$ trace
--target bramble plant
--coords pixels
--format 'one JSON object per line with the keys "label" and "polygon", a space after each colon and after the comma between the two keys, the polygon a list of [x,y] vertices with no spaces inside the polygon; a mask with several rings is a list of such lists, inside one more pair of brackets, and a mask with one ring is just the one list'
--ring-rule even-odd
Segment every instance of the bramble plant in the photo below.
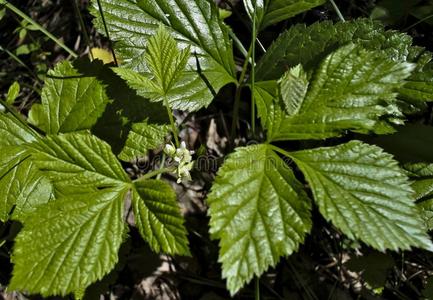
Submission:
{"label": "bramble plant", "polygon": [[[314,225],[310,212],[315,204],[323,216],[350,239],[357,240],[377,250],[406,250],[417,247],[433,251],[433,245],[427,232],[432,211],[433,167],[427,163],[407,164],[402,168],[397,160],[378,146],[360,140],[362,136],[391,134],[411,115],[425,108],[426,102],[433,101],[433,55],[421,47],[412,45],[412,39],[406,34],[386,29],[379,23],[368,19],[295,25],[281,34],[256,62],[256,47],[259,32],[269,26],[323,4],[325,0],[243,0],[252,25],[251,44],[247,52],[229,26],[225,24],[216,5],[209,0],[93,0],[92,12],[96,28],[114,42],[118,66],[65,61],[60,62],[47,74],[40,102],[33,105],[26,119],[13,108],[12,101],[2,101],[5,111],[0,114],[0,188],[0,221],[15,220],[24,225],[16,238],[12,259],[14,266],[12,278],[8,288],[46,296],[74,294],[78,298],[84,297],[87,286],[101,279],[112,270],[118,261],[118,252],[127,233],[124,204],[127,199],[131,201],[136,226],[153,251],[172,255],[190,255],[186,228],[172,187],[157,175],[171,172],[180,182],[190,180],[193,166],[192,152],[180,138],[173,110],[193,112],[207,107],[222,88],[230,84],[236,89],[233,101],[231,140],[234,151],[228,155],[218,172],[207,199],[211,238],[219,241],[219,261],[222,265],[222,274],[232,295],[281,259],[297,251]],[[175,166],[161,166],[138,178],[130,179],[120,161],[131,162],[152,150],[162,151],[175,162]],[[240,105],[251,94],[251,135],[261,143],[254,145],[236,147]],[[235,64],[233,43],[245,54],[245,62],[239,75]],[[318,147],[303,149],[286,141],[317,140]]]}

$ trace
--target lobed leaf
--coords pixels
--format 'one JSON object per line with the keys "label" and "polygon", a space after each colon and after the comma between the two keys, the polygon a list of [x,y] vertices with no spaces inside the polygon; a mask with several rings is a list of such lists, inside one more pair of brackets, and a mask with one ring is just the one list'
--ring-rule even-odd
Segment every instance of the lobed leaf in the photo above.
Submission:
{"label": "lobed leaf", "polygon": [[373,21],[369,19],[356,19],[356,20],[345,22],[341,22],[334,24],[330,21],[318,22],[308,26],[304,24],[300,24],[293,26],[278,37],[263,56],[258,62],[255,71],[257,81],[274,80],[278,79],[290,68],[300,64],[308,71],[315,68],[319,62],[331,53],[341,47],[349,43],[353,43],[361,46],[368,50],[378,50],[383,52],[389,58],[395,61],[403,62],[407,61],[415,63],[419,55],[415,50],[423,52],[422,49],[412,47],[412,38],[408,35],[395,31],[390,30],[386,31],[381,23]]}
{"label": "lobed leaf", "polygon": [[301,170],[310,186],[319,209],[323,216],[350,238],[358,239],[375,248],[382,251],[386,249],[397,250],[405,250],[415,247],[433,250],[433,246],[428,236],[425,232],[422,220],[413,200],[413,193],[406,175],[398,166],[398,162],[380,148],[357,141],[353,141],[339,146],[293,152],[289,154]]}
{"label": "lobed leaf", "polygon": [[[300,100],[295,100],[296,114],[281,117],[274,120],[272,125],[273,129],[267,140],[273,141],[303,139],[319,139],[340,136],[347,130],[362,133],[374,132],[380,134],[394,132],[390,123],[401,123],[400,119],[402,115],[396,104],[396,89],[403,85],[405,79],[409,77],[413,68],[413,64],[396,62],[388,59],[383,53],[364,50],[362,47],[349,44],[330,54],[314,72],[304,99]],[[262,111],[259,115],[266,115]],[[280,109],[277,105],[275,109]],[[282,82],[283,85],[288,83]]]}
{"label": "lobed leaf", "polygon": [[[138,1],[120,0],[102,0],[101,4],[104,11],[104,15],[111,38],[116,42],[116,51],[121,57],[124,63],[122,67],[130,68],[137,72],[145,73],[149,71],[145,59],[145,50],[148,44],[149,38],[157,32],[158,24],[163,24],[169,28],[171,34],[176,40],[181,49],[192,47],[188,62],[188,66],[191,71],[177,87],[178,93],[170,97],[179,97],[182,92],[189,91],[188,98],[196,99],[196,105],[189,107],[188,110],[196,110],[201,107],[206,106],[213,100],[212,90],[218,92],[221,87],[236,80],[231,40],[230,42],[227,29],[220,19],[218,9],[212,1],[202,0],[189,1],[185,0],[165,0],[161,1],[151,0]],[[96,1],[93,1],[93,14],[96,18],[94,22],[96,27],[104,33],[104,26],[97,7]],[[199,94],[202,100],[198,102]]]}
{"label": "lobed leaf", "polygon": [[248,147],[238,148],[235,153],[231,154],[219,171],[211,192],[208,197],[210,221],[210,231],[213,238],[220,239],[220,247],[219,260],[222,264],[222,270],[223,278],[227,278],[227,286],[232,295],[236,292],[255,275],[259,276],[271,266],[275,266],[280,257],[288,255],[297,250],[299,245],[304,239],[311,227],[310,212],[310,201],[304,192],[301,183],[296,180],[292,171],[279,156],[272,151],[269,145],[262,144]]}
{"label": "lobed leaf", "polygon": [[13,275],[9,286],[10,290],[21,290],[44,296],[55,295],[60,295],[64,296],[71,293],[81,294],[87,286],[103,277],[114,267],[118,260],[118,252],[126,230],[123,221],[123,203],[126,193],[126,189],[104,189],[87,194],[70,195],[65,198],[54,201],[42,206],[33,214],[26,219],[23,228],[16,238],[12,260],[14,264]]}
{"label": "lobed leaf", "polygon": [[190,255],[188,245],[187,232],[183,224],[184,220],[182,216],[176,199],[176,195],[172,188],[166,183],[160,180],[145,180],[135,182],[133,191],[132,204],[136,224],[142,237],[148,242],[152,250],[158,253],[161,252],[172,255],[177,254],[186,255]]}
{"label": "lobed leaf", "polygon": [[130,181],[119,162],[113,154],[109,145],[96,137],[87,133],[69,133],[53,136],[49,136],[37,143],[31,144],[31,149],[35,151],[32,158],[40,170],[54,183],[56,188],[61,189],[76,186],[83,188],[99,188],[112,187]]}
{"label": "lobed leaf", "polygon": [[88,77],[77,72],[69,61],[64,61],[56,65],[53,70],[49,71],[42,93],[42,106],[36,103],[36,107],[30,111],[31,120],[33,124],[39,127],[48,134],[64,133],[77,131],[91,129],[95,124],[104,111],[107,104],[110,101],[106,94],[104,86],[94,77]]}

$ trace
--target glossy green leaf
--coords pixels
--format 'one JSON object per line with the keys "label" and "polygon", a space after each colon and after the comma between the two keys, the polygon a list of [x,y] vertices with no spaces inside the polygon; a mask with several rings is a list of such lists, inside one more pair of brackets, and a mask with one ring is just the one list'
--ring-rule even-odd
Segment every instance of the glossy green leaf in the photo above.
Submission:
{"label": "glossy green leaf", "polygon": [[320,5],[324,4],[327,0],[243,0],[244,4],[250,16],[253,16],[254,7],[256,10],[257,25],[261,30],[268,26],[284,20],[306,11]]}
{"label": "glossy green leaf", "polygon": [[146,155],[149,150],[155,149],[159,147],[164,144],[165,138],[170,131],[170,126],[166,125],[161,125],[149,124],[146,122],[142,123],[134,123],[130,132],[124,147],[122,151],[118,157],[125,161],[130,161],[138,157]]}
{"label": "glossy green leaf", "polygon": [[21,145],[35,141],[37,137],[34,132],[22,123],[16,117],[9,113],[0,113],[0,147],[14,146]]}
{"label": "glossy green leaf", "polygon": [[94,77],[85,76],[76,71],[70,62],[64,61],[56,65],[53,70],[49,71],[42,93],[42,108],[38,105],[36,113],[29,113],[32,117],[32,123],[39,126],[48,134],[56,134],[60,132],[64,133],[90,129],[102,114],[109,100],[105,92],[104,86]]}
{"label": "glossy green leaf", "polygon": [[268,139],[273,141],[303,139],[319,139],[340,136],[347,130],[363,133],[374,132],[379,134],[388,133],[395,131],[389,123],[402,123],[402,115],[396,104],[396,89],[404,84],[404,80],[410,75],[414,65],[407,63],[401,63],[390,60],[380,52],[364,50],[362,47],[349,44],[327,56],[313,74],[308,91],[301,104],[298,99],[296,105],[296,114],[279,119],[277,123],[273,124],[274,129]]}
{"label": "glossy green leaf", "polygon": [[39,169],[55,184],[56,188],[66,188],[72,186],[99,188],[115,186],[130,181],[119,162],[111,151],[110,146],[96,137],[87,133],[71,133],[54,136],[49,136],[43,140],[31,146],[35,151],[32,157]]}
{"label": "glossy green leaf", "polygon": [[300,151],[291,153],[291,157],[302,171],[313,192],[314,198],[323,216],[350,238],[358,239],[375,248],[382,251],[386,249],[399,250],[405,250],[415,246],[433,251],[433,245],[425,232],[425,228],[413,198],[413,193],[406,175],[398,166],[398,162],[380,148],[357,141],[353,141],[339,146]]}
{"label": "glossy green leaf", "polygon": [[[111,38],[115,41],[116,50],[122,62],[122,67],[130,68],[141,73],[145,73],[149,71],[145,61],[145,51],[150,37],[155,35],[158,29],[158,24],[163,24],[170,30],[170,34],[174,36],[181,50],[191,46],[190,55],[187,68],[192,71],[177,87],[183,91],[189,91],[189,97],[198,99],[198,95],[202,95],[201,106],[205,106],[212,101],[213,95],[208,85],[216,92],[225,85],[236,80],[231,41],[228,36],[228,30],[219,17],[218,9],[213,1],[201,0],[190,1],[184,0],[143,0],[139,1],[119,0],[102,0],[101,4],[104,11],[104,15]],[[93,1],[93,14],[96,18],[94,22],[99,31],[104,32],[104,26],[98,10],[97,2]],[[195,107],[190,110],[199,108]]]}
{"label": "glossy green leaf", "polygon": [[13,276],[9,286],[9,290],[21,290],[45,296],[52,295],[66,295],[72,293],[80,294],[92,283],[100,279],[114,267],[118,260],[118,252],[125,233],[125,226],[123,220],[123,207],[127,190],[109,189],[103,190],[87,194],[72,195],[49,203],[40,207],[37,211],[25,220],[24,227],[16,238],[12,260],[14,264]]}
{"label": "glossy green leaf", "polygon": [[183,224],[184,220],[180,212],[180,208],[176,200],[176,195],[170,185],[160,180],[135,181],[132,198],[132,206],[136,224],[142,236],[149,244],[153,251],[158,253],[190,255],[188,245],[187,232]]}
{"label": "glossy green leaf", "polygon": [[[192,79],[190,70],[186,70],[186,66],[190,53],[190,46],[182,50],[177,48],[177,43],[164,26],[160,26],[155,36],[149,38],[145,54],[144,55],[146,64],[149,69],[149,74],[141,74],[129,69],[121,68],[115,68],[114,70],[119,76],[125,80],[130,87],[136,90],[138,95],[148,98],[154,102],[164,102],[166,99],[169,106],[175,109],[188,110],[196,110],[209,104],[206,100],[206,95],[201,92],[198,93],[188,85],[184,84]],[[194,77],[196,72],[192,71]]]}
{"label": "glossy green leaf", "polygon": [[236,292],[255,275],[259,276],[271,266],[275,266],[281,257],[288,255],[297,250],[311,227],[310,212],[310,202],[303,190],[301,183],[296,180],[292,171],[279,156],[272,151],[269,145],[262,144],[248,147],[238,148],[236,152],[230,155],[219,171],[207,201],[210,207],[209,214],[211,218],[210,225],[210,231],[213,238],[220,239],[220,247],[219,260],[222,264],[222,276],[227,279],[227,286],[232,295]]}
{"label": "glossy green leaf", "polygon": [[0,177],[0,189],[2,192],[0,195],[0,221],[6,221],[10,213],[13,219],[21,220],[29,213],[35,210],[35,208],[50,201],[53,197],[53,189],[51,184],[37,169],[34,165],[29,156],[25,156],[25,152],[20,158],[20,162],[13,166],[5,175]]}

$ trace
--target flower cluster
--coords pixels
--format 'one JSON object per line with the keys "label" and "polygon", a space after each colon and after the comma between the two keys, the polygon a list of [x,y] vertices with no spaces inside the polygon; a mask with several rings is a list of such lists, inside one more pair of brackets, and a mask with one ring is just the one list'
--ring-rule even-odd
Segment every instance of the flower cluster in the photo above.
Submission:
{"label": "flower cluster", "polygon": [[166,155],[173,159],[176,164],[176,173],[178,178],[177,183],[179,183],[185,180],[191,180],[190,172],[192,168],[194,163],[192,160],[192,155],[195,152],[188,150],[184,141],[182,141],[180,147],[176,149],[172,144],[166,144],[164,151]]}

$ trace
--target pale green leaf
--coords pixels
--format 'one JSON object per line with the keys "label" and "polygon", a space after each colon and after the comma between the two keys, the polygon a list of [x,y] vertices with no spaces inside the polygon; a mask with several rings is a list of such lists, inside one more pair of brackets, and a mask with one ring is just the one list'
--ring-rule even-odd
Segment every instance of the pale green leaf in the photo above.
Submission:
{"label": "pale green leaf", "polygon": [[49,136],[37,143],[32,144],[31,147],[34,152],[32,155],[32,159],[41,171],[55,184],[56,188],[65,188],[71,186],[99,188],[115,186],[130,181],[119,162],[111,151],[110,146],[106,143],[94,136],[86,133],[70,133],[53,136]]}
{"label": "pale green leaf", "polygon": [[105,107],[109,100],[106,94],[104,86],[94,77],[89,77],[81,74],[75,70],[71,63],[66,60],[56,65],[53,70],[49,71],[42,93],[42,109],[37,105],[37,113],[31,113],[35,124],[43,126],[41,129],[48,134],[56,134],[60,132],[65,133],[89,129],[93,126],[104,111]]}
{"label": "pale green leaf", "polygon": [[149,38],[144,56],[146,63],[153,78],[147,86],[157,97],[165,97],[172,90],[174,86],[181,78],[186,67],[190,53],[190,46],[182,50],[178,49],[177,43],[167,30],[161,25],[155,35]]}
{"label": "pale green leaf", "polygon": [[35,294],[39,293],[44,296],[55,295],[65,295],[76,292],[80,293],[92,283],[102,278],[114,267],[118,260],[118,252],[125,233],[125,226],[123,221],[124,199],[128,190],[110,189],[103,190],[87,194],[71,195],[63,199],[58,199],[40,207],[37,211],[26,219],[23,228],[15,240],[15,245],[12,260],[14,264],[13,276],[9,286],[9,290],[20,290]]}
{"label": "pale green leaf", "polygon": [[349,44],[327,56],[313,74],[308,91],[302,102],[296,104],[297,113],[293,115],[284,117],[278,124],[274,124],[272,135],[267,138],[273,141],[303,139],[319,139],[340,136],[348,130],[361,133],[374,132],[380,134],[394,132],[390,123],[402,123],[398,119],[403,117],[396,104],[396,89],[403,85],[405,79],[410,75],[413,68],[413,64],[396,62],[389,59],[382,53],[374,51],[368,51],[359,46]]}
{"label": "pale green leaf", "polygon": [[160,26],[155,36],[149,38],[145,54],[144,54],[146,63],[149,69],[150,74],[141,74],[129,69],[115,68],[114,71],[125,80],[130,87],[136,90],[138,94],[149,99],[154,102],[162,102],[167,101],[168,105],[174,109],[191,110],[195,110],[207,104],[203,100],[203,94],[190,89],[185,83],[190,81],[191,71],[186,71],[186,66],[190,53],[190,47],[182,50],[177,48],[177,43],[164,27]]}
{"label": "pale green leaf", "polygon": [[425,230],[419,211],[416,207],[409,181],[403,170],[399,169],[398,162],[380,148],[357,141],[353,141],[339,146],[300,151],[291,153],[291,157],[302,171],[313,192],[314,198],[323,216],[350,238],[358,239],[375,248],[382,251],[386,249],[397,250],[405,250],[416,247],[433,250],[433,246]]}
{"label": "pale green leaf", "polygon": [[36,139],[35,133],[31,131],[31,129],[26,126],[16,118],[16,117],[9,113],[0,113],[0,147],[13,146],[21,145],[35,141]]}
{"label": "pale green leaf", "polygon": [[35,208],[42,204],[45,204],[53,198],[53,189],[51,184],[37,169],[32,161],[28,157],[23,155],[20,162],[8,171],[5,175],[0,177],[0,189],[2,192],[0,195],[0,220],[3,221],[7,220],[9,213],[13,212],[11,216],[14,219],[21,220],[29,213],[35,210]]}
{"label": "pale green leaf", "polygon": [[286,111],[288,115],[294,115],[298,113],[306,96],[308,89],[309,81],[308,83],[307,75],[300,64],[286,72],[280,80],[280,91],[282,100],[285,105]]}
{"label": "pale green leaf", "polygon": [[[184,0],[144,0],[140,1],[118,0],[102,0],[101,4],[104,11],[104,15],[111,38],[115,41],[115,48],[123,63],[122,67],[130,68],[137,72],[145,73],[149,71],[145,61],[145,50],[150,37],[156,34],[160,23],[164,24],[170,30],[170,34],[174,36],[181,50],[191,46],[190,56],[188,62],[188,68],[192,71],[177,86],[180,94],[188,90],[191,97],[198,100],[198,95],[202,95],[201,103],[189,110],[195,110],[203,106],[207,106],[213,99],[213,95],[208,86],[209,84],[216,93],[225,85],[236,80],[231,41],[228,36],[228,30],[219,17],[218,9],[213,1],[201,0],[190,1]],[[94,22],[100,32],[105,32],[96,1],[93,1],[93,14],[96,18]]]}
{"label": "pale green leaf", "polygon": [[[208,96],[208,90],[204,89],[197,89],[193,86],[202,80],[194,74],[196,72],[192,72],[184,72],[182,80],[175,85],[167,95],[167,99],[170,107],[177,109],[188,111],[195,111],[209,104],[212,99]],[[126,81],[129,87],[135,90],[138,95],[147,98],[153,98],[157,101],[162,101],[162,98],[153,93],[148,89],[149,81],[149,75],[141,74],[129,69],[123,68],[113,68],[117,75],[119,75],[122,79]]]}
{"label": "pale green leaf", "polygon": [[129,134],[122,152],[117,156],[121,159],[125,161],[130,161],[138,157],[146,155],[149,150],[155,149],[163,144],[164,144],[165,138],[170,131],[170,126],[166,125],[161,125],[149,124],[146,122],[142,123],[136,123],[132,125],[132,128]]}
{"label": "pale green leaf", "polygon": [[132,206],[135,218],[136,225],[143,238],[148,242],[153,251],[169,254],[173,254],[190,255],[188,245],[187,232],[183,224],[184,220],[180,212],[180,208],[176,200],[176,195],[173,189],[166,183],[160,180],[146,180],[142,181],[135,181],[134,186],[132,200]]}
{"label": "pale green leaf", "polygon": [[7,103],[12,105],[18,96],[20,91],[20,86],[18,82],[16,80],[9,88],[7,95],[6,102]]}
{"label": "pale green leaf", "polygon": [[284,20],[306,11],[307,11],[326,2],[326,0],[243,0],[244,4],[250,16],[253,16],[254,7],[256,8],[256,12],[257,24],[260,29],[263,29],[268,26]]}
{"label": "pale green leaf", "polygon": [[213,238],[220,239],[220,247],[219,260],[222,264],[222,277],[227,279],[227,286],[232,295],[236,292],[255,275],[259,276],[271,266],[275,266],[281,256],[286,256],[297,250],[311,227],[310,212],[310,202],[303,190],[302,184],[296,180],[292,171],[279,156],[272,151],[269,145],[262,144],[237,149],[235,153],[231,154],[219,171],[207,201],[210,207],[209,214],[211,218],[210,225],[210,231]]}

